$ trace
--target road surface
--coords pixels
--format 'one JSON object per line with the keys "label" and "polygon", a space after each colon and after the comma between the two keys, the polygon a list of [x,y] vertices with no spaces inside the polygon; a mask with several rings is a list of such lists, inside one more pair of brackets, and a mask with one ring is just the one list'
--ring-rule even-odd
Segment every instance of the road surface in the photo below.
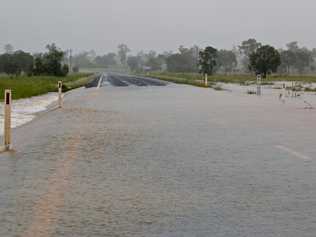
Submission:
{"label": "road surface", "polygon": [[65,97],[64,108],[41,114],[31,122],[13,131],[15,152],[0,154],[0,236],[39,237],[75,236],[100,237],[106,236],[193,237],[276,237],[314,237],[316,232],[316,135],[315,130],[316,110],[305,110],[290,103],[282,104],[275,98],[233,94],[229,92],[170,84],[152,85],[151,81],[143,78],[136,82],[137,78],[117,75],[107,75],[102,82],[100,88],[80,89],[73,91]]}

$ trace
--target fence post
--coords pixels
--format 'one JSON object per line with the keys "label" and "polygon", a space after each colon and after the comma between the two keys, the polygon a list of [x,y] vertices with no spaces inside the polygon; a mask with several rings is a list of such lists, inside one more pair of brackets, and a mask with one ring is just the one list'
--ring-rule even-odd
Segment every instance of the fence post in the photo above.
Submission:
{"label": "fence post", "polygon": [[5,94],[4,103],[5,101],[4,110],[4,141],[5,151],[9,151],[12,147],[11,146],[11,113],[12,95],[11,90],[7,89],[6,91],[5,89]]}
{"label": "fence post", "polygon": [[58,102],[59,108],[62,108],[63,107],[62,94],[62,81],[58,81]]}

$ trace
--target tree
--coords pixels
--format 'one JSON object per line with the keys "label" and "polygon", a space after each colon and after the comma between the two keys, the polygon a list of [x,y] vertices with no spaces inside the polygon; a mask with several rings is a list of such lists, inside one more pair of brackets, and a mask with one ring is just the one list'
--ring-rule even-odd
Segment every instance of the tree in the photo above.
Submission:
{"label": "tree", "polygon": [[58,49],[56,45],[54,44],[50,44],[52,45],[47,45],[46,47],[48,50],[48,52],[44,54],[44,60],[46,71],[49,75],[60,76],[64,76],[62,69],[62,61],[64,56],[64,52],[62,50]]}
{"label": "tree", "polygon": [[306,69],[310,68],[312,64],[313,61],[312,52],[310,51],[306,48],[301,48],[295,53],[296,55],[296,62],[294,66],[300,74],[304,73]]}
{"label": "tree", "polygon": [[47,45],[48,52],[43,54],[39,54],[35,56],[35,63],[33,71],[35,75],[40,75],[42,74],[56,76],[66,76],[69,72],[69,66],[65,64],[63,66],[62,62],[65,54],[61,49],[57,48],[55,44],[50,44],[52,45]]}
{"label": "tree", "polygon": [[242,54],[248,57],[252,54],[259,48],[263,45],[255,40],[257,39],[250,38],[250,39],[243,41],[240,46],[238,46],[239,49]]}
{"label": "tree", "polygon": [[20,74],[21,72],[21,70],[18,64],[16,59],[13,55],[9,54],[3,54],[2,56],[1,54],[0,61],[1,67],[1,71],[9,75],[16,75],[16,76]]}
{"label": "tree", "polygon": [[166,58],[166,62],[168,71],[175,72],[198,72],[198,58],[197,47],[195,46],[191,48],[186,48],[182,46],[179,47],[179,52],[174,54],[169,54]]}
{"label": "tree", "polygon": [[132,71],[137,72],[142,70],[141,59],[139,56],[129,56],[127,60],[127,64]]}
{"label": "tree", "polygon": [[118,47],[118,54],[120,61],[122,65],[126,65],[127,59],[127,55],[129,51],[130,53],[130,50],[127,45],[123,44],[120,44]]}
{"label": "tree", "polygon": [[220,50],[218,53],[218,67],[222,69],[225,73],[231,73],[237,66],[237,60],[236,56],[234,52],[230,50]]}
{"label": "tree", "polygon": [[96,57],[96,53],[95,50],[91,50],[87,52],[87,56],[90,62],[93,62],[94,61]]}
{"label": "tree", "polygon": [[62,74],[60,75],[66,76],[69,72],[69,66],[66,64],[65,63],[62,67],[61,72],[62,70]]}
{"label": "tree", "polygon": [[290,74],[291,70],[295,65],[296,61],[296,56],[294,52],[290,50],[284,50],[280,52],[281,61],[280,70],[288,74]]}
{"label": "tree", "polygon": [[164,59],[160,56],[157,56],[157,53],[154,51],[150,51],[149,53],[145,55],[146,60],[145,65],[146,67],[150,68],[151,71],[155,71],[163,69],[162,68],[162,64],[164,63]]}
{"label": "tree", "polygon": [[97,56],[94,61],[98,66],[107,67],[115,66],[117,64],[116,59],[116,54],[114,53],[108,53],[108,54],[101,56]]}
{"label": "tree", "polygon": [[13,55],[18,66],[20,71],[29,74],[31,74],[33,69],[33,63],[34,59],[32,55],[23,51],[19,50],[20,51],[16,51]]}
{"label": "tree", "polygon": [[169,56],[166,60],[167,66],[167,70],[171,72],[188,72],[188,67],[186,65],[185,58],[182,57],[181,54],[177,53],[178,54],[173,54]]}
{"label": "tree", "polygon": [[33,74],[37,76],[40,75],[45,74],[46,70],[43,60],[43,56],[42,54],[38,54],[34,56],[34,61]]}
{"label": "tree", "polygon": [[204,74],[205,75],[211,75],[214,73],[216,65],[217,65],[218,52],[217,49],[213,48],[213,47],[210,46],[205,48],[205,50],[199,52],[199,59],[200,73]]}
{"label": "tree", "polygon": [[11,44],[7,44],[4,46],[4,50],[5,54],[13,54],[14,50],[14,48]]}
{"label": "tree", "polygon": [[5,62],[4,55],[0,55],[0,74],[3,73],[4,73],[4,64]]}
{"label": "tree", "polygon": [[291,42],[287,44],[286,45],[288,50],[292,52],[295,52],[299,50],[298,42],[296,41],[292,41],[294,42]]}
{"label": "tree", "polygon": [[263,46],[262,46],[255,51],[257,52],[252,53],[250,56],[250,62],[249,66],[250,70],[254,71],[257,73],[263,74],[263,78],[266,78],[266,75],[272,73],[272,72],[276,72],[281,63],[281,59],[280,54],[276,49],[271,46],[267,45]]}
{"label": "tree", "polygon": [[244,66],[245,70],[248,70],[249,61],[250,55],[254,53],[262,44],[256,41],[258,40],[251,38],[250,39],[243,41],[240,46],[238,46],[240,52],[243,57],[242,59],[242,63]]}
{"label": "tree", "polygon": [[160,64],[160,69],[158,70],[165,71],[167,70],[167,65],[166,63],[167,57],[163,52],[161,55],[160,53],[157,57],[157,61],[158,60]]}
{"label": "tree", "polygon": [[303,73],[307,70],[313,69],[312,68],[314,60],[313,51],[310,50],[304,47],[300,48],[298,44],[299,43],[295,41],[287,44],[287,50],[281,52],[281,59],[282,63],[281,68],[282,69],[288,73],[290,73],[291,69],[293,69],[297,72],[302,74]]}
{"label": "tree", "polygon": [[23,72],[29,74],[32,72],[33,64],[33,57],[31,54],[21,51],[17,51],[11,54],[7,54],[7,53],[0,56],[0,72],[3,72],[9,75],[14,75],[18,76],[19,75]]}
{"label": "tree", "polygon": [[93,62],[91,60],[90,52],[82,52],[78,54],[73,56],[73,61],[74,65],[76,65],[81,68],[89,67],[93,66]]}

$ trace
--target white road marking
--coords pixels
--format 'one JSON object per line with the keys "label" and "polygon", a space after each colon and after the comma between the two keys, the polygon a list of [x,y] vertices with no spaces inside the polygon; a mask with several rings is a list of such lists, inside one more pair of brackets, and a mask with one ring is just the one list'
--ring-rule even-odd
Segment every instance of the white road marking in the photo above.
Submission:
{"label": "white road marking", "polygon": [[300,159],[303,159],[305,161],[312,161],[312,158],[300,153],[289,148],[285,146],[281,145],[277,145],[276,148],[288,153]]}
{"label": "white road marking", "polygon": [[101,87],[104,75],[105,74],[102,74],[99,80],[97,88],[100,88]]}

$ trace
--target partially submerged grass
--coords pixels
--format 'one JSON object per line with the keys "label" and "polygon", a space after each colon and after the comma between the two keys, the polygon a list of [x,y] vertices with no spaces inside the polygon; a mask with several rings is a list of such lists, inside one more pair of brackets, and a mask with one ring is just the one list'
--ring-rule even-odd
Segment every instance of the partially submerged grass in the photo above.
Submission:
{"label": "partially submerged grass", "polygon": [[184,74],[178,75],[173,75],[161,74],[151,73],[146,75],[147,76],[158,79],[171,82],[178,84],[186,84],[200,87],[204,87],[206,88],[204,81],[200,78],[202,77],[194,77],[192,73],[192,77],[188,75]]}
{"label": "partially submerged grass", "polygon": [[71,90],[87,85],[87,84],[95,79],[95,76],[90,74],[84,74],[86,75],[75,80],[66,82],[64,84],[64,90],[67,91]]}
{"label": "partially submerged grass", "polygon": [[211,87],[214,88],[212,89],[219,91],[225,90],[219,85],[215,85]]}
{"label": "partially submerged grass", "polygon": [[[195,73],[180,73],[154,72],[147,74],[147,76],[159,79],[173,82],[183,84],[195,85],[198,86],[205,87],[203,80],[203,76],[199,74]],[[256,77],[253,75],[214,75],[208,77],[209,82],[212,86],[218,82],[227,83],[234,83],[242,85],[250,85],[256,83]],[[316,82],[316,76],[287,76],[275,75],[271,75],[262,81],[262,85],[272,85],[278,81],[294,81],[298,82],[309,83]]]}
{"label": "partially submerged grass", "polygon": [[41,95],[50,92],[57,92],[57,85],[58,81],[63,81],[64,87],[63,85],[63,90],[66,91],[80,87],[84,85],[92,79],[90,74],[85,74],[79,73],[81,74],[75,74],[64,77],[41,76],[31,77],[24,76],[16,77],[0,76],[0,99],[2,102],[4,95],[4,89],[11,89],[12,93],[13,99],[27,98],[29,97]]}
{"label": "partially submerged grass", "polygon": [[257,93],[255,91],[251,90],[247,90],[247,94],[252,95],[256,95]]}
{"label": "partially submerged grass", "polygon": [[[204,78],[201,74],[193,73],[158,73],[154,72],[156,73],[151,73],[147,74],[147,76],[156,78],[158,79],[170,81],[183,84],[188,84],[193,85],[197,84],[199,85],[201,84],[204,88],[205,87],[204,82]],[[252,84],[253,76],[247,75],[238,75],[232,76],[218,75],[208,76],[208,80],[211,85],[213,85],[218,82],[227,83],[249,84]]]}
{"label": "partially submerged grass", "polygon": [[316,92],[316,88],[313,88],[307,87],[303,89],[305,90],[303,91],[308,92]]}
{"label": "partially submerged grass", "polygon": [[311,83],[316,83],[316,76],[312,75],[295,75],[287,76],[273,75],[268,77],[268,81],[287,81],[294,82]]}

